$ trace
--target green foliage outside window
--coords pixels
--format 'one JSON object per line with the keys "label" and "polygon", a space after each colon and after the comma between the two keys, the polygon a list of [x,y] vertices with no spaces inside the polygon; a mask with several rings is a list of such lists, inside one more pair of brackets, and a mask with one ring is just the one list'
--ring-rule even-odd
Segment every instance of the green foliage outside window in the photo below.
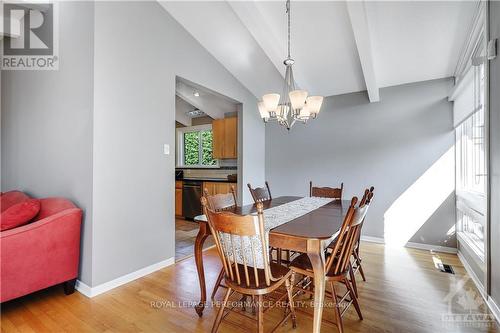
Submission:
{"label": "green foliage outside window", "polygon": [[199,132],[185,132],[184,135],[184,165],[199,165]]}
{"label": "green foliage outside window", "polygon": [[212,130],[201,131],[202,145],[202,165],[215,165],[216,163],[212,156],[213,134]]}
{"label": "green foliage outside window", "polygon": [[212,152],[213,134],[211,130],[200,131],[188,132],[184,133],[184,165],[198,165],[211,166],[216,164],[216,160],[214,160],[212,156]]}

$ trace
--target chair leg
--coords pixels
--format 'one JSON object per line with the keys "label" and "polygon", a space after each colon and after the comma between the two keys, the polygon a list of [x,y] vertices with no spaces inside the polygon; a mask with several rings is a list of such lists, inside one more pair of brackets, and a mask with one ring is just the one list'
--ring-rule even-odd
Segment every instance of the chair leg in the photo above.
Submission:
{"label": "chair leg", "polygon": [[359,267],[359,271],[362,277],[363,281],[367,282],[366,281],[366,278],[362,267],[361,264],[361,259],[359,255],[359,247],[354,253],[356,261],[356,265]]}
{"label": "chair leg", "polygon": [[297,328],[296,320],[296,316],[294,307],[293,296],[294,275],[293,271],[289,280],[288,278],[285,282],[286,287],[288,296],[288,300],[290,307],[291,314],[292,320],[292,324],[293,328]]}
{"label": "chair leg", "polygon": [[358,301],[358,300],[353,290],[353,288],[350,284],[348,279],[345,279],[346,286],[350,294],[350,296],[352,300],[357,313],[360,320],[363,320],[363,318],[360,307]]}
{"label": "chair leg", "polygon": [[352,265],[350,265],[349,272],[350,278],[354,292],[356,297],[358,297],[358,293],[356,281],[354,271],[352,267]]}
{"label": "chair leg", "polygon": [[217,314],[217,316],[211,331],[212,333],[216,333],[221,322],[225,307],[226,307],[227,302],[232,290],[230,289],[232,288],[228,288],[224,297],[223,302]]}
{"label": "chair leg", "polygon": [[257,308],[258,309],[257,314],[257,325],[258,331],[259,333],[263,333],[264,331],[263,309],[263,297],[262,295],[258,295],[258,299]]}
{"label": "chair leg", "polygon": [[224,276],[224,269],[222,268],[219,274],[213,289],[211,297],[212,301],[214,301],[214,299],[219,287],[220,287],[222,280]]}
{"label": "chair leg", "polygon": [[334,304],[334,312],[336,320],[338,331],[339,329],[339,333],[343,333],[343,326],[340,308],[340,304],[338,302],[337,296],[334,284],[334,282],[330,282],[331,287],[332,291],[332,296]]}

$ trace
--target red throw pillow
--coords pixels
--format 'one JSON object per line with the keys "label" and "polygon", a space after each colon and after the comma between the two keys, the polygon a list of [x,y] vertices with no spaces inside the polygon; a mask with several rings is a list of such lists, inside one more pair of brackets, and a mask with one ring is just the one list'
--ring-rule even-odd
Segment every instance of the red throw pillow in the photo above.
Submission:
{"label": "red throw pillow", "polygon": [[37,215],[40,209],[40,201],[37,199],[30,199],[23,202],[14,205],[10,207],[1,213],[0,218],[0,230],[3,231],[7,230],[23,225],[27,223]]}

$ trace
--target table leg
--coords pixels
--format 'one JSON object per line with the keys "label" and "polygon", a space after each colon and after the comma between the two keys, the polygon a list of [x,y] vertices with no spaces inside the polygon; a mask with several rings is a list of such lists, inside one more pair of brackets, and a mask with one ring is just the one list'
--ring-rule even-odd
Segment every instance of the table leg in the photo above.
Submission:
{"label": "table leg", "polygon": [[196,238],[194,248],[194,253],[196,265],[199,281],[200,286],[201,298],[200,302],[195,306],[195,310],[200,317],[202,316],[206,301],[206,288],[204,271],[203,258],[203,245],[207,237],[211,234],[206,222],[199,222],[199,231]]}
{"label": "table leg", "polygon": [[312,265],[313,270],[314,274],[314,306],[313,333],[319,333],[321,328],[322,315],[325,293],[325,260],[323,248],[321,240],[309,240],[307,247],[307,253]]}

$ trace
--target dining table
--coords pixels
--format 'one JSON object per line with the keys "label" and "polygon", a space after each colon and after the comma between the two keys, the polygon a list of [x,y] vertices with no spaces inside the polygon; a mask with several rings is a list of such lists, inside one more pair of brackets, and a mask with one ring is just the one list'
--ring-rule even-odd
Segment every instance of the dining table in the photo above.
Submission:
{"label": "dining table", "polygon": [[[311,262],[314,274],[314,315],[312,332],[320,333],[325,291],[325,249],[336,237],[340,229],[350,204],[350,200],[343,200],[335,199],[320,207],[306,213],[274,228],[269,231],[269,247],[278,248],[307,254]],[[207,220],[203,214],[194,218],[199,224],[199,230],[195,242],[194,252],[201,293],[200,302],[194,307],[197,313],[201,318],[206,302],[206,288],[203,261],[203,245],[207,237],[211,235]],[[295,196],[282,196],[263,202],[264,210],[293,202],[303,198]],[[252,214],[256,212],[256,204],[237,206],[229,211],[241,215]]]}

